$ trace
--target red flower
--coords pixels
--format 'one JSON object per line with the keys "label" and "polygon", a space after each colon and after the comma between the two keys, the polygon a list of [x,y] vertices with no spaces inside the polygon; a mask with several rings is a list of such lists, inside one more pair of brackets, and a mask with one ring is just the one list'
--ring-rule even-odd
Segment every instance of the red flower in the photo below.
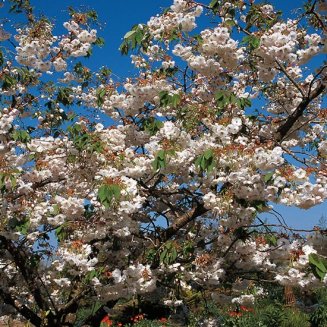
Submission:
{"label": "red flower", "polygon": [[131,321],[136,322],[137,322],[144,319],[144,315],[143,314],[139,314],[135,316],[131,318],[130,317]]}
{"label": "red flower", "polygon": [[254,309],[249,307],[243,306],[241,304],[240,309],[241,311],[248,312],[254,312]]}
{"label": "red flower", "polygon": [[231,311],[228,313],[230,317],[241,317],[242,316],[242,312],[235,311]]}
{"label": "red flower", "polygon": [[101,327],[102,325],[105,326],[112,326],[113,324],[113,322],[107,314],[101,321]]}

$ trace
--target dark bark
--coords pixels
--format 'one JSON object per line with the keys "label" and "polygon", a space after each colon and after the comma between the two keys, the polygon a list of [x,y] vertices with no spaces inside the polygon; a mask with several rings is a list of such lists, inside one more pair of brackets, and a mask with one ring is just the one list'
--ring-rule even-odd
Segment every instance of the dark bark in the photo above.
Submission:
{"label": "dark bark", "polygon": [[16,309],[19,314],[20,312],[20,314],[34,325],[37,326],[41,326],[42,322],[42,320],[37,314],[27,307],[25,305],[19,306],[16,301],[12,296],[12,295],[6,292],[0,288],[0,299],[1,297],[4,303],[9,305]]}
{"label": "dark bark", "polygon": [[321,81],[320,83],[307,97],[303,98],[303,99],[294,112],[287,118],[286,122],[279,127],[276,134],[276,139],[278,142],[283,140],[286,135],[287,135],[294,125],[303,114],[306,109],[310,103],[320,95],[323,93],[326,88],[326,87]]}
{"label": "dark bark", "polygon": [[176,235],[179,230],[183,228],[188,224],[193,221],[198,217],[202,215],[208,211],[208,210],[204,208],[204,205],[199,203],[200,204],[197,204],[195,208],[192,209],[188,212],[183,215],[179,216],[177,220],[169,227],[167,229],[163,231],[162,240],[166,241],[172,237],[172,236]]}

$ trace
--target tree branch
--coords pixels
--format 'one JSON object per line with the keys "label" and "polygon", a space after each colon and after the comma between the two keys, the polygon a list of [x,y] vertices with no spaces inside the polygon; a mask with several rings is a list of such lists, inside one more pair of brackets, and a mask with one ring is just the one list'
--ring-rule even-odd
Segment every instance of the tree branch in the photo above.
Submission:
{"label": "tree branch", "polygon": [[324,92],[326,88],[326,86],[323,82],[319,82],[321,83],[313,90],[313,92],[303,99],[296,109],[287,119],[285,123],[278,128],[276,134],[276,138],[277,142],[278,142],[284,139],[284,138],[288,133],[294,125],[303,114],[305,110],[311,102]]}
{"label": "tree branch", "polygon": [[165,242],[166,241],[176,234],[179,230],[186,226],[189,223],[193,221],[198,217],[202,215],[208,211],[209,210],[205,208],[203,204],[199,203],[196,207],[192,209],[188,212],[183,215],[179,216],[178,217],[177,219],[172,225],[162,232],[162,238]]}
{"label": "tree branch", "polygon": [[20,306],[17,304],[17,300],[13,299],[11,295],[11,294],[6,292],[2,289],[0,287],[0,298],[2,298],[4,303],[9,305],[11,306],[24,317],[28,320],[34,325],[36,326],[40,326],[42,322],[42,319],[35,313],[30,309],[24,305]]}
{"label": "tree branch", "polygon": [[5,237],[0,235],[0,241],[4,247],[11,255],[16,265],[24,279],[27,285],[27,286],[35,300],[36,303],[39,308],[45,311],[49,311],[49,306],[47,302],[43,297],[41,293],[42,288],[39,284],[35,275],[35,271],[28,267],[28,262],[26,259],[26,254],[24,253],[14,245],[12,241],[7,240]]}

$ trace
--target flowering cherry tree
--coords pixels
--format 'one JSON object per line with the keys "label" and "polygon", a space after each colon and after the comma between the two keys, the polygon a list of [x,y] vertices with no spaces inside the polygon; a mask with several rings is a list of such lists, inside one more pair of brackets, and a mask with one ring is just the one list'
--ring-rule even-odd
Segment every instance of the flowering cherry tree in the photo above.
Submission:
{"label": "flowering cherry tree", "polygon": [[313,289],[327,284],[327,233],[317,227],[307,231],[306,236],[288,226],[281,217],[278,225],[260,219],[261,212],[274,212],[275,203],[307,209],[323,202],[327,196],[327,173],[324,161],[327,155],[326,110],[323,106],[323,96],[326,91],[326,65],[321,58],[326,51],[326,22],[322,12],[326,10],[324,2],[310,1],[293,18],[284,18],[272,5],[234,0],[215,0],[203,4],[192,0],[175,0],[169,8],[144,24],[136,25],[124,37],[120,52],[129,54],[139,74],[117,83],[106,67],[92,73],[84,64],[83,57],[90,56],[92,47],[104,43],[95,30],[96,13],[70,10],[61,35],[55,35],[51,20],[36,17],[29,1],[10,0],[11,11],[25,13],[25,23],[10,34],[3,25],[1,36],[0,184],[1,194],[0,249],[2,316],[10,310],[23,316],[36,326],[74,326],[79,308],[97,306],[82,323],[101,322],[106,308],[112,308],[118,300],[137,297],[168,306],[179,306],[197,292],[213,300],[251,306],[256,296],[263,296],[256,283],[263,282]]}

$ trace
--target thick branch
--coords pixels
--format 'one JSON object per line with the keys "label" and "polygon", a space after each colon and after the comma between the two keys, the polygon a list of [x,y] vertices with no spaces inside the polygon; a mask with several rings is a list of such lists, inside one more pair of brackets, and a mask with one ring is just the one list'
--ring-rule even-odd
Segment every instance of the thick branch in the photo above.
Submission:
{"label": "thick branch", "polygon": [[41,288],[39,284],[35,275],[35,271],[29,267],[29,263],[24,252],[15,246],[12,241],[8,240],[3,236],[0,235],[0,241],[3,246],[11,255],[16,265],[24,279],[30,291],[32,296],[34,297],[35,301],[39,308],[45,311],[50,310],[47,302],[43,297],[41,293]]}
{"label": "thick branch", "polygon": [[193,221],[198,217],[202,215],[208,211],[209,210],[205,209],[203,204],[198,204],[197,206],[188,212],[183,215],[179,216],[177,220],[169,227],[165,230],[163,232],[162,238],[163,240],[167,240],[174,236],[178,231],[184,227],[189,223]]}
{"label": "thick branch", "polygon": [[12,298],[11,294],[10,294],[6,292],[2,289],[0,287],[0,298],[2,298],[4,302],[5,303],[12,306],[13,307],[24,317],[32,323],[32,324],[36,326],[40,326],[42,322],[42,319],[35,313],[27,307],[25,305],[19,306],[14,298]]}
{"label": "thick branch", "polygon": [[292,77],[287,71],[285,67],[276,59],[275,62],[276,62],[278,66],[280,71],[282,71],[285,75],[297,89],[301,94],[303,98],[304,96],[305,98],[305,94],[304,92],[300,86]]}
{"label": "thick branch", "polygon": [[91,289],[90,288],[83,291],[73,298],[60,309],[58,313],[60,317],[66,314],[73,312],[75,306],[78,306],[78,301],[84,297],[85,295],[91,291]]}
{"label": "thick branch", "polygon": [[287,119],[285,123],[278,128],[276,135],[276,140],[279,141],[283,140],[283,139],[288,133],[294,125],[298,120],[300,118],[301,118],[304,112],[310,103],[320,95],[323,93],[326,88],[326,87],[321,81],[319,85],[313,91],[313,92],[303,99],[296,109]]}

